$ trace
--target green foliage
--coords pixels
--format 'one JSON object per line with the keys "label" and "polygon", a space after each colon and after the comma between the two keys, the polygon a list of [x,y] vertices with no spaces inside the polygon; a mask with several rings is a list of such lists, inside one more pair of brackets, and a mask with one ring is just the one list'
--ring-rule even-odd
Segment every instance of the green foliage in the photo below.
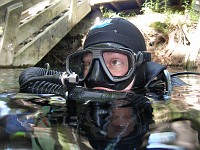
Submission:
{"label": "green foliage", "polygon": [[119,13],[119,16],[122,17],[129,17],[136,16],[136,13],[133,11],[127,12],[123,11]]}
{"label": "green foliage", "polygon": [[191,16],[195,17],[199,16],[199,12],[196,12],[194,9],[195,1],[197,0],[191,0],[191,4],[189,1],[190,0],[183,0],[181,4],[182,5],[172,6],[168,6],[168,5],[170,2],[170,0],[145,0],[145,2],[142,7],[142,12],[149,12],[150,9],[152,11],[150,12],[165,13],[171,13],[171,14],[179,12],[183,14],[186,12],[188,12],[192,15],[189,16],[193,17]]}
{"label": "green foliage", "polygon": [[200,16],[199,12],[198,12],[194,9],[195,5],[195,1],[197,0],[193,0],[191,4],[188,4],[186,1],[186,5],[183,5],[183,6],[185,9],[186,10],[185,13],[190,17],[191,21],[196,22],[198,21]]}
{"label": "green foliage", "polygon": [[190,0],[184,0],[182,1],[182,5],[172,6],[168,6],[170,0],[145,0],[145,2],[142,7],[141,11],[145,13],[161,13],[169,15],[169,16],[172,15],[176,14],[181,15],[185,15],[192,23],[196,23],[199,19],[200,15],[199,14],[194,8],[195,2],[197,0],[192,0],[190,4],[189,1]]}
{"label": "green foliage", "polygon": [[117,13],[113,11],[103,7],[100,8],[102,15],[103,13],[103,18],[110,18],[117,15]]}
{"label": "green foliage", "polygon": [[167,1],[169,0],[163,0],[165,1],[161,0],[145,0],[145,2],[142,7],[142,10],[140,11],[145,12],[151,10],[153,12],[159,12],[157,13],[165,12],[167,9]]}
{"label": "green foliage", "polygon": [[103,15],[103,18],[120,17],[124,17],[123,18],[134,16],[137,14],[133,11],[127,12],[123,11],[118,13],[106,8],[102,7],[100,9]]}
{"label": "green foliage", "polygon": [[150,24],[150,27],[154,28],[155,30],[165,35],[167,35],[169,30],[169,26],[171,26],[165,22],[164,23],[162,22],[152,22],[154,23]]}
{"label": "green foliage", "polygon": [[200,16],[196,11],[192,10],[188,12],[190,13],[189,14],[191,21],[196,22],[198,21]]}

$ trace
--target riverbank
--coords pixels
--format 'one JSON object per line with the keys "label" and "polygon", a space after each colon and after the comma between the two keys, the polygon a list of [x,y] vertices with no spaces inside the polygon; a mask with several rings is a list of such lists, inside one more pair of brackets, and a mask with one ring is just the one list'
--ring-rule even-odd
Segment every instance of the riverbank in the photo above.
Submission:
{"label": "riverbank", "polygon": [[[143,34],[144,35],[147,47],[147,50],[151,52],[152,54],[152,60],[156,62],[170,66],[183,67],[185,67],[186,59],[190,53],[192,50],[190,38],[187,36],[191,36],[194,35],[195,29],[196,31],[197,24],[190,22],[190,20],[186,16],[175,14],[170,16],[173,22],[169,22],[173,25],[173,29],[169,30],[167,34],[160,31],[156,28],[155,27],[155,23],[161,23],[166,26],[165,22],[169,20],[169,16],[165,14],[156,13],[152,13],[150,14],[144,14],[125,18],[127,19],[138,27]],[[200,68],[200,51],[198,51],[198,55],[196,57],[194,68]],[[183,24],[184,20],[187,24]]]}

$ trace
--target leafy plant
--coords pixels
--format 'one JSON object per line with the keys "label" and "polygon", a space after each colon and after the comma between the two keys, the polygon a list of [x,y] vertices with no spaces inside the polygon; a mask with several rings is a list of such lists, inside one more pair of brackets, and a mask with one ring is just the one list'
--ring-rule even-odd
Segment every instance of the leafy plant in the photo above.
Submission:
{"label": "leafy plant", "polygon": [[103,7],[100,8],[100,9],[102,13],[104,18],[110,18],[114,16],[116,16],[117,13],[113,11]]}
{"label": "leafy plant", "polygon": [[128,12],[122,11],[118,13],[106,8],[102,7],[100,9],[102,13],[104,18],[119,17],[123,17],[124,18],[134,16],[137,14],[133,11]]}
{"label": "leafy plant", "polygon": [[154,23],[150,24],[150,27],[154,28],[155,30],[165,35],[167,35],[169,30],[169,26],[171,26],[165,22],[164,23],[162,22],[152,22]]}
{"label": "leafy plant", "polygon": [[197,22],[199,19],[199,12],[194,9],[195,4],[196,0],[192,0],[190,3],[189,0],[183,0],[181,4],[181,7],[180,5],[176,6],[168,6],[169,3],[170,5],[170,0],[145,0],[145,2],[142,7],[141,10],[142,12],[147,13],[163,13],[168,15],[172,15],[176,14],[180,15],[184,15],[193,23]]}

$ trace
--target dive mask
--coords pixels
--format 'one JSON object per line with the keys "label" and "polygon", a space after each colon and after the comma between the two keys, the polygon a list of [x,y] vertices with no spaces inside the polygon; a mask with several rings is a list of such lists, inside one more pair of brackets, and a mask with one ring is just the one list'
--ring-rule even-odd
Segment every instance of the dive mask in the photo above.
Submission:
{"label": "dive mask", "polygon": [[135,70],[136,66],[136,55],[131,49],[125,48],[101,48],[94,47],[90,48],[86,48],[81,50],[79,50],[69,55],[68,56],[66,60],[66,68],[67,72],[71,73],[74,72],[79,75],[79,80],[82,81],[88,77],[94,66],[96,60],[97,61],[98,61],[105,74],[106,74],[110,81],[114,82],[118,82],[126,80],[132,76]]}

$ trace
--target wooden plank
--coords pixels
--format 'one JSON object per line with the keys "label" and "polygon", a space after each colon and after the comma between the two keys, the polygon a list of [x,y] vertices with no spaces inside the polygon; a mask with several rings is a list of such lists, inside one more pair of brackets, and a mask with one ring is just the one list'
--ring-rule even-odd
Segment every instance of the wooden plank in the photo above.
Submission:
{"label": "wooden plank", "polygon": [[6,4],[11,2],[12,1],[14,0],[1,0],[0,3],[0,7]]}
{"label": "wooden plank", "polygon": [[[17,3],[22,2],[23,6],[23,10],[21,11],[24,11],[37,4],[38,3],[42,2],[43,1],[47,1],[45,0],[0,0],[0,20],[1,22],[5,21],[5,18],[4,18],[6,14],[6,12],[8,7]],[[53,0],[48,0],[51,1]]]}
{"label": "wooden plank", "polygon": [[91,6],[98,4],[107,3],[120,2],[131,2],[136,0],[91,0],[90,3]]}
{"label": "wooden plank", "polygon": [[77,9],[77,1],[75,0],[71,0],[69,12],[69,22],[70,20],[72,24],[74,24],[76,20],[77,16],[76,17]]}
{"label": "wooden plank", "polygon": [[[73,28],[75,24],[72,24],[69,18],[69,12],[67,12],[53,24],[51,25],[46,29],[39,35],[29,43],[22,48],[15,54],[13,62],[13,66],[33,66],[43,58],[59,41]],[[75,21],[73,22],[77,23],[85,17],[91,10],[91,8],[88,0],[82,1],[84,2],[79,3],[76,10],[77,10],[77,16]]]}
{"label": "wooden plank", "polygon": [[36,32],[42,27],[49,22],[54,18],[60,14],[62,12],[68,8],[70,3],[70,0],[61,0],[59,1],[53,5],[47,8],[47,9],[33,17],[33,18],[26,22],[21,25],[20,25],[18,33],[17,44],[19,44],[26,39],[31,35]]}
{"label": "wooden plank", "polygon": [[89,3],[90,0],[86,0],[82,2],[81,2],[77,5],[76,20],[74,22],[75,24],[73,25],[75,25],[79,22],[91,11],[91,7]]}
{"label": "wooden plank", "polygon": [[10,5],[12,5],[16,3],[22,2],[24,7],[24,10],[29,8],[33,6],[38,3],[39,3],[43,1],[47,1],[45,0],[1,0],[0,3],[0,7],[5,7],[6,8]]}
{"label": "wooden plank", "polygon": [[21,3],[17,3],[8,7],[6,17],[6,23],[2,40],[1,39],[0,50],[0,65],[3,66],[12,65],[13,55],[14,54],[16,34],[19,26],[21,14],[23,8],[23,4],[20,2]]}

